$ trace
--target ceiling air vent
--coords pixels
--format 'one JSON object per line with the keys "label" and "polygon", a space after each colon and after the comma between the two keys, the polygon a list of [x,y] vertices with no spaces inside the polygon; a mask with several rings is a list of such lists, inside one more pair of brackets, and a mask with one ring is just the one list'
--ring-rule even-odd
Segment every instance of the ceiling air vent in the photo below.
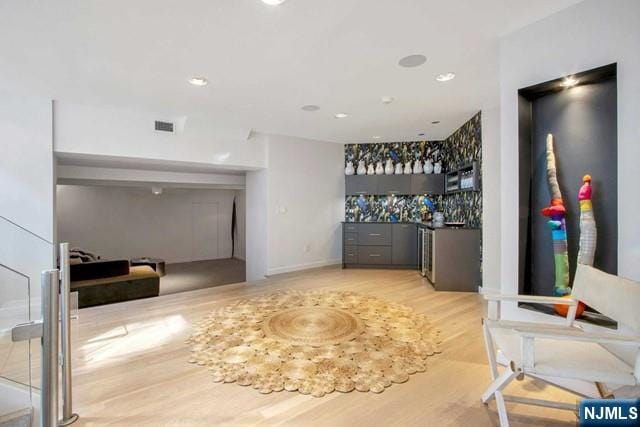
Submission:
{"label": "ceiling air vent", "polygon": [[174,124],[170,122],[159,121],[155,121],[155,129],[156,131],[169,132],[174,132]]}

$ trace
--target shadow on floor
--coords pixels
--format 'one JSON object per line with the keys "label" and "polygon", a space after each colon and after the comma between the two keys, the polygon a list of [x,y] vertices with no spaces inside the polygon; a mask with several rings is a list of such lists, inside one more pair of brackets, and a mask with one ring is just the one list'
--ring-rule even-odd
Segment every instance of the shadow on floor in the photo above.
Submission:
{"label": "shadow on floor", "polygon": [[233,283],[245,282],[245,261],[234,258],[229,259],[221,259],[169,264],[166,265],[166,275],[160,279],[160,295],[164,295]]}

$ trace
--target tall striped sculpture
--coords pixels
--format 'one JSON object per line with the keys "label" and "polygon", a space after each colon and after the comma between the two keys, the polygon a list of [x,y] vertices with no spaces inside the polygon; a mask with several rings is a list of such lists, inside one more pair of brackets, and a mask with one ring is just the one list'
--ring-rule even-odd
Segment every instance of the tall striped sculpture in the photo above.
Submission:
{"label": "tall striped sculpture", "polygon": [[591,176],[586,174],[583,178],[583,184],[579,191],[578,198],[580,206],[580,237],[577,263],[586,265],[593,266],[597,237],[597,229],[592,206],[592,195]]}
{"label": "tall striped sculpture", "polygon": [[554,142],[552,134],[547,134],[546,146],[547,180],[551,196],[551,202],[549,206],[542,209],[542,214],[550,219],[547,222],[552,234],[554,259],[555,273],[555,280],[553,292],[554,296],[564,296],[570,294],[571,290],[569,286],[569,265],[565,215],[566,217],[566,210],[557,179],[556,162],[554,151]]}

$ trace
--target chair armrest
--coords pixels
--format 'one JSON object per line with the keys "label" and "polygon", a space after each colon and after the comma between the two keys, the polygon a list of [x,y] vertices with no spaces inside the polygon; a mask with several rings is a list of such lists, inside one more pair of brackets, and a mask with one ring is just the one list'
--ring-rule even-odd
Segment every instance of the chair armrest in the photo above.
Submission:
{"label": "chair armrest", "polygon": [[636,346],[640,346],[640,337],[605,333],[594,333],[584,332],[577,330],[550,328],[543,326],[537,326],[533,327],[519,327],[512,329],[522,337],[529,338],[554,339],[559,340],[577,341],[598,343],[605,344],[615,344]]}
{"label": "chair armrest", "polygon": [[577,305],[579,303],[577,301],[570,298],[558,297],[539,296],[527,295],[516,295],[494,294],[485,294],[484,298],[489,301],[511,301],[535,303],[546,304],[555,304],[573,306]]}

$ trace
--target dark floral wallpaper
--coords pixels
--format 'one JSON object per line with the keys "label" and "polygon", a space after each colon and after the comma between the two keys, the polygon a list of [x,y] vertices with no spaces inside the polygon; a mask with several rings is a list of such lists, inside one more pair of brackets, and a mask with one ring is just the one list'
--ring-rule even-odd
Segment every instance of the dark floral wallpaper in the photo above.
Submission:
{"label": "dark floral wallpaper", "polygon": [[[431,196],[426,198],[422,196],[347,196],[345,203],[345,220],[349,222],[360,221],[401,222],[410,222],[419,221],[426,205],[432,203],[435,209],[444,213],[446,221],[464,221],[467,226],[480,228],[482,224],[482,191],[474,191]],[[390,158],[394,162],[421,159],[422,163],[429,157],[434,161],[442,160],[443,172],[476,161],[481,169],[481,113],[479,112],[444,141],[421,141],[400,143],[354,144],[345,145],[345,161],[352,161],[356,168],[359,160],[364,160],[367,165],[372,162],[385,161]]]}
{"label": "dark floral wallpaper", "polygon": [[398,161],[405,163],[407,160],[412,162],[419,159],[423,165],[427,158],[431,158],[433,162],[443,159],[442,152],[443,141],[416,141],[412,142],[379,143],[367,144],[349,144],[345,145],[345,166],[347,161],[352,161],[356,168],[360,160],[364,160],[366,164],[375,163],[379,161],[385,163],[387,159],[391,159],[395,165]]}

